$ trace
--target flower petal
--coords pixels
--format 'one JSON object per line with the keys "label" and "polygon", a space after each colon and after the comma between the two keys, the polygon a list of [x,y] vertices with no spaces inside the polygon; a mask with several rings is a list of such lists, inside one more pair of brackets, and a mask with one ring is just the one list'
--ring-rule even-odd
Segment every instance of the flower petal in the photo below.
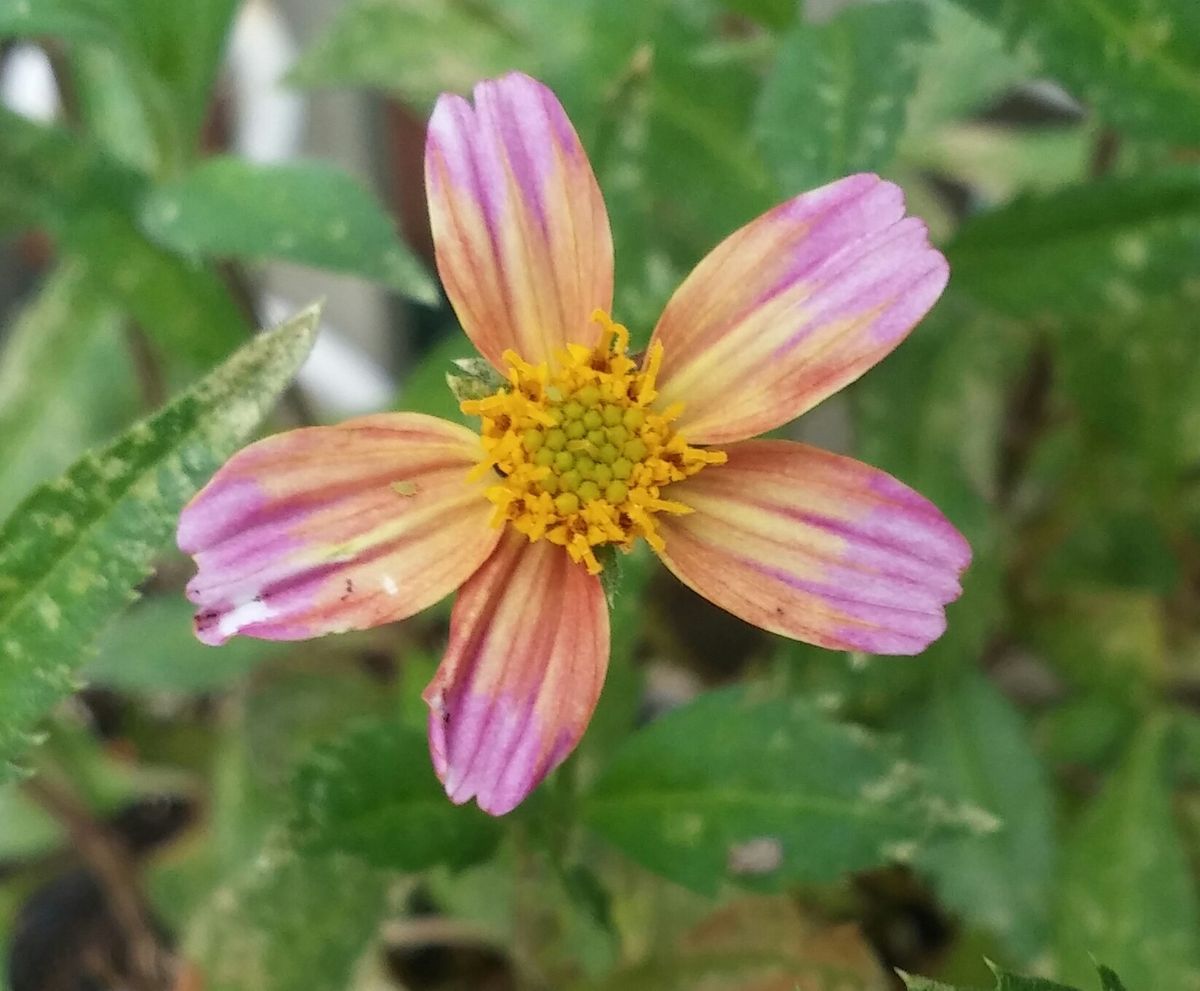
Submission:
{"label": "flower petal", "polygon": [[431,709],[429,731],[434,767],[452,801],[462,803],[474,797],[482,809],[496,816],[510,811],[575,748],[590,719],[604,681],[609,651],[609,628],[606,604],[599,580],[571,561],[564,548],[543,540],[532,544],[511,528],[486,564],[463,587],[453,610],[448,650],[424,697]]}
{"label": "flower petal", "polygon": [[685,403],[677,428],[693,443],[725,443],[755,436],[795,418],[861,375],[893,349],[934,304],[948,280],[948,266],[943,256],[929,245],[924,223],[904,216],[903,191],[873,175],[861,173],[784,202],[729,237],[698,265],[671,298],[653,334],[665,347],[658,387],[662,404]]}
{"label": "flower petal", "polygon": [[856,461],[793,442],[761,440],[738,443],[728,448],[728,462],[670,486],[670,496],[696,510],[690,515],[657,517],[666,544],[661,559],[686,585],[738,617],[770,631],[828,648],[886,654],[913,654],[921,651],[945,630],[944,605],[960,596],[959,576],[970,561],[970,546],[933,504],[886,473]]}
{"label": "flower petal", "polygon": [[479,438],[462,426],[419,414],[386,414],[355,419],[338,426],[300,429],[264,439],[236,454],[184,510],[178,529],[179,548],[195,557],[198,569],[186,592],[197,606],[196,633],[201,641],[217,646],[236,633],[272,640],[293,640],[370,627],[408,617],[452,592],[480,566],[498,542],[500,532],[489,525],[491,507],[484,497],[484,483],[467,481],[468,472],[480,456]]}
{"label": "flower petal", "polygon": [[523,74],[512,73],[476,86],[474,109],[464,98],[447,94],[439,98],[430,121],[426,146],[425,175],[438,270],[462,326],[483,355],[501,369],[501,354],[510,347],[533,364],[548,359],[568,342],[593,345],[600,331],[590,320],[594,309],[611,310],[613,279],[612,243],[606,209],[587,156],[563,109],[549,88]]}

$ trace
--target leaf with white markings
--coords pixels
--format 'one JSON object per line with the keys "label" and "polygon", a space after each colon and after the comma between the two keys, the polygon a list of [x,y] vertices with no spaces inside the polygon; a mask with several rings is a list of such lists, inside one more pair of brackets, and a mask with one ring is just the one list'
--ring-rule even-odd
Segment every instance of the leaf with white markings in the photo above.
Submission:
{"label": "leaf with white markings", "polygon": [[890,162],[896,142],[905,122],[905,103],[917,80],[917,53],[928,32],[924,5],[908,0],[882,4],[863,4],[848,8],[822,26],[799,21],[783,36],[774,64],[764,84],[755,119],[759,143],[783,190],[797,193],[856,171],[879,169]]}
{"label": "leaf with white markings", "polygon": [[363,723],[338,739],[317,747],[299,770],[294,785],[295,808],[290,829],[297,847],[306,854],[350,853],[380,867],[413,872],[442,863],[458,869],[486,858],[500,838],[499,824],[476,808],[451,805],[431,769],[425,735],[397,721]]}
{"label": "leaf with white markings", "polygon": [[31,732],[51,706],[75,688],[75,674],[95,636],[131,598],[131,589],[146,575],[154,557],[173,532],[177,515],[188,499],[255,428],[308,354],[315,334],[318,313],[314,307],[249,343],[218,369],[151,418],[136,425],[104,449],[87,454],[63,475],[32,493],[0,527],[0,759],[9,770],[29,744]]}
{"label": "leaf with white markings", "polygon": [[184,941],[187,956],[202,973],[204,991],[305,991],[349,988],[354,969],[374,938],[386,908],[386,877],[347,857],[303,858],[288,848],[273,836],[242,872],[220,887],[190,922]]}
{"label": "leaf with white markings", "polygon": [[256,260],[278,258],[376,279],[426,304],[436,302],[438,293],[430,277],[398,235],[380,205],[346,173],[318,163],[261,165],[232,158],[208,159],[185,177],[159,186],[146,198],[140,215],[143,228],[154,241],[188,256],[214,255]]}
{"label": "leaf with white markings", "polygon": [[660,719],[626,741],[585,800],[585,818],[603,836],[649,868],[699,891],[712,892],[725,881],[771,891],[793,881],[827,882],[846,872],[911,858],[922,841],[942,829],[971,829],[981,825],[976,809],[952,807],[927,791],[922,770],[888,753],[861,729],[834,723],[807,705],[789,700],[762,700],[742,689],[716,691]]}
{"label": "leaf with white markings", "polygon": [[4,469],[0,476],[0,520],[35,486],[65,469],[84,449],[110,435],[133,418],[132,377],[116,311],[91,292],[79,266],[68,263],[47,277],[39,292],[11,326],[0,356],[0,444]]}

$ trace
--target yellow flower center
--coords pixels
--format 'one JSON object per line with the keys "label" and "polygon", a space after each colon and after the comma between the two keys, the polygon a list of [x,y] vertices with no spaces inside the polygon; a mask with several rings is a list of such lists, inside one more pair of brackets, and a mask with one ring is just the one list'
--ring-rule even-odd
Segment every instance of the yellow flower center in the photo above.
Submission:
{"label": "yellow flower center", "polygon": [[658,550],[664,546],[653,516],[658,513],[691,513],[689,506],[661,497],[666,486],[726,460],[724,452],[692,447],[670,426],[682,410],[682,404],[655,410],[655,381],[662,359],[662,343],[652,343],[641,369],[627,354],[629,331],[598,309],[592,318],[603,327],[600,342],[593,348],[573,344],[558,354],[556,363],[529,364],[510,350],[504,353],[509,385],[491,396],[461,403],[463,413],[482,417],[481,435],[485,456],[475,472],[494,471],[499,480],[486,491],[496,509],[491,523],[498,528],[509,522],[532,541],[544,538],[566,547],[571,557],[596,575],[603,569],[594,548],[613,543],[628,551],[640,535]]}

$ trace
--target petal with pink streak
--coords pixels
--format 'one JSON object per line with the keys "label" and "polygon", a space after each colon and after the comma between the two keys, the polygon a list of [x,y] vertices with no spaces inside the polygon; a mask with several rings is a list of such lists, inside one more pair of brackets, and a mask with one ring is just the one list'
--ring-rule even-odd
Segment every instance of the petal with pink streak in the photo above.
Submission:
{"label": "petal with pink streak", "polygon": [[468,578],[490,554],[501,533],[489,525],[491,507],[484,495],[484,483],[468,481],[468,472],[481,455],[478,437],[462,426],[418,414],[387,414],[356,419],[337,426],[305,428],[263,439],[236,454],[182,512],[177,537],[180,548],[195,558],[198,571],[186,589],[196,607],[196,634],[206,644],[219,645],[236,633],[271,640],[293,640],[373,626],[405,618],[446,596]]}
{"label": "petal with pink streak", "polygon": [[886,473],[856,461],[791,441],[743,441],[727,448],[728,461],[669,487],[670,497],[695,509],[690,515],[658,517],[665,542],[664,563],[688,586],[739,618],[770,631],[827,648],[885,654],[917,654],[945,630],[944,605],[960,596],[959,576],[970,562],[970,546],[933,504]]}
{"label": "petal with pink streak", "polygon": [[659,388],[661,404],[685,403],[677,427],[691,442],[719,444],[745,439],[786,423],[855,379],[895,348],[938,299],[948,279],[948,266],[942,255],[930,246],[924,223],[906,216],[901,189],[872,175],[860,173],[782,203],[729,237],[699,264],[670,299],[653,335],[665,347]]}
{"label": "petal with pink streak", "polygon": [[575,748],[592,716],[605,676],[610,646],[607,608],[599,580],[569,558],[564,548],[543,540],[532,544],[510,530],[486,564],[463,586],[453,611],[448,649],[435,677],[423,695],[430,707],[429,734],[434,767],[452,801],[462,803],[475,798],[481,808],[496,816],[510,811]]}
{"label": "petal with pink streak", "polygon": [[440,96],[430,120],[425,154],[425,176],[438,270],[462,326],[483,355],[500,368],[502,353],[509,347],[534,364],[550,358],[568,342],[594,344],[600,330],[590,321],[594,309],[611,310],[613,279],[612,243],[606,209],[587,156],[564,110],[547,87],[523,74],[513,73],[479,84],[474,91],[474,107],[457,95]]}

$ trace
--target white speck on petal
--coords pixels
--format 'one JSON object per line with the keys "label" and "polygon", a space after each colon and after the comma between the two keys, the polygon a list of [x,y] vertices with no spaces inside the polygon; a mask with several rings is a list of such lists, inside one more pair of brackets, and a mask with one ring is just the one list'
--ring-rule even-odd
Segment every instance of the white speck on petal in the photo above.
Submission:
{"label": "white speck on petal", "polygon": [[381,583],[384,590],[389,596],[395,596],[399,594],[399,588],[392,576],[384,574],[381,579]]}
{"label": "white speck on petal", "polygon": [[221,618],[218,625],[218,632],[220,636],[225,637],[233,636],[246,626],[272,618],[278,613],[260,600],[254,599],[237,606]]}

